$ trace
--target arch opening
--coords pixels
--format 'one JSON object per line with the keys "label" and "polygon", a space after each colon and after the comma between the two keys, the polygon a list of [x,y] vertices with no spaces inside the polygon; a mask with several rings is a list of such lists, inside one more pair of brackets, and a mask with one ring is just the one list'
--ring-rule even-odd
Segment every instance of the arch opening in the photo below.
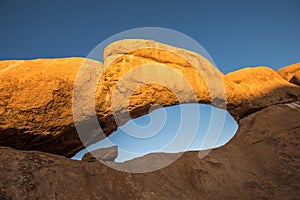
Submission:
{"label": "arch opening", "polygon": [[226,144],[232,139],[238,129],[238,125],[234,118],[230,115],[228,111],[224,110],[205,104],[189,103],[159,108],[152,111],[148,114],[131,120],[120,127],[108,137],[78,152],[72,159],[77,160],[81,160],[84,155],[88,152],[95,150],[114,146],[118,146],[118,155],[114,162],[124,162],[152,153],[179,153],[189,151],[196,151],[217,148]]}

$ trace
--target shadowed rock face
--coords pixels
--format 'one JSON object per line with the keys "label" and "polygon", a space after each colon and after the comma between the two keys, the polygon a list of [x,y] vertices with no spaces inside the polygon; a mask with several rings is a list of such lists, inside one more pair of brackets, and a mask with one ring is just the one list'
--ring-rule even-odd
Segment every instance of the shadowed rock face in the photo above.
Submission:
{"label": "shadowed rock face", "polygon": [[295,63],[297,64],[293,64],[289,66],[282,68],[279,70],[278,71],[281,76],[288,81],[292,83],[300,86],[300,63]]}
{"label": "shadowed rock face", "polygon": [[[300,128],[300,111],[290,107],[290,104],[278,104],[263,109],[247,116],[240,120],[239,130],[232,140],[224,146],[211,151],[205,158],[199,159],[198,152],[187,152],[171,165],[158,171],[141,174],[132,174],[114,170],[99,162],[73,161],[61,156],[34,151],[20,151],[8,148],[0,148],[0,169],[1,173],[0,186],[0,199],[7,199],[123,199],[227,199],[298,199],[300,194],[299,138]],[[115,163],[115,165],[125,165],[129,168],[133,165],[139,165],[146,168],[152,159],[166,159],[173,154],[151,154],[122,164]],[[300,102],[292,102],[298,106]]]}
{"label": "shadowed rock face", "polygon": [[95,150],[91,152],[86,153],[82,158],[83,161],[94,162],[98,160],[107,161],[111,161],[111,162],[115,161],[115,160],[118,155],[118,147],[116,146],[111,146],[113,147],[104,148]]}
{"label": "shadowed rock face", "polygon": [[[117,127],[116,120],[120,126],[130,119],[126,114],[128,108],[131,117],[137,117],[148,113],[150,107],[158,105],[169,106],[181,103],[193,102],[208,103],[214,106],[224,108],[225,106],[237,121],[252,113],[272,105],[296,101],[300,95],[300,88],[296,85],[290,83],[284,79],[275,71],[266,67],[247,68],[225,75],[220,72],[205,58],[195,53],[152,41],[142,40],[124,40],[113,43],[106,48],[104,54],[104,65],[100,62],[79,58],[45,59],[22,61],[0,61],[0,145],[26,150],[37,150],[66,156],[70,157],[83,148],[82,142],[78,136],[74,124],[72,102],[73,95],[85,99],[95,99],[95,105],[81,101],[75,106],[84,108],[81,113],[75,117],[75,121],[85,123],[87,130],[84,137],[88,138],[87,145],[103,138],[89,126],[92,113],[89,108],[95,106],[97,118],[105,134],[110,135]],[[96,80],[97,87],[92,89],[86,80]],[[77,76],[83,83],[73,91]],[[147,83],[150,81],[159,80],[166,85]],[[125,94],[129,95],[129,106],[123,97]],[[86,74],[82,74],[81,68],[84,67]],[[94,89],[97,91],[89,98]],[[140,66],[148,66],[148,68],[140,68]],[[113,117],[112,108],[116,112]],[[121,82],[127,84],[117,85]],[[96,79],[102,74],[101,79]]]}

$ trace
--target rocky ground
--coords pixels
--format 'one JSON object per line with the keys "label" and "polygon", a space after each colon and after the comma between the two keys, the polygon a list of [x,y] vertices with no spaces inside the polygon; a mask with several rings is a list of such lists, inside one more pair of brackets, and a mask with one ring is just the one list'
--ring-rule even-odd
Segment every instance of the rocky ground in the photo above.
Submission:
{"label": "rocky ground", "polygon": [[[199,152],[187,152],[171,165],[158,171],[143,174],[121,172],[108,167],[101,162],[74,161],[61,156],[35,151],[20,151],[9,148],[1,148],[0,159],[0,177],[0,199],[279,199],[299,199],[300,193],[300,164],[299,160],[300,154],[299,146],[300,132],[300,112],[284,104],[269,107],[243,118],[240,122],[239,130],[233,139],[226,145],[211,151],[205,158],[199,159]],[[157,159],[156,155],[151,154],[122,164],[126,165],[139,165],[148,167],[142,163],[149,163],[153,159]]]}

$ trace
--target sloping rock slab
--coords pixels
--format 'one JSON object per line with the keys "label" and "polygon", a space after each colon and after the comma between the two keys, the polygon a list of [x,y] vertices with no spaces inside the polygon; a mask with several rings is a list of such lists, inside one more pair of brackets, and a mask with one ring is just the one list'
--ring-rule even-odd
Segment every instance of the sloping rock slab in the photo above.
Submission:
{"label": "sloping rock slab", "polygon": [[[239,130],[233,139],[226,145],[212,151],[204,159],[199,159],[198,152],[190,152],[186,153],[171,165],[158,171],[148,173],[136,174],[121,172],[110,168],[99,162],[91,162],[73,161],[61,156],[34,151],[19,151],[8,148],[0,148],[0,199],[67,199],[170,199],[287,199],[298,199],[300,195],[300,165],[299,161],[300,153],[299,145],[300,141],[300,112],[289,105],[281,104],[268,107],[256,112],[240,120]],[[139,165],[146,168],[153,157],[151,154],[122,164],[115,163],[115,165]]]}

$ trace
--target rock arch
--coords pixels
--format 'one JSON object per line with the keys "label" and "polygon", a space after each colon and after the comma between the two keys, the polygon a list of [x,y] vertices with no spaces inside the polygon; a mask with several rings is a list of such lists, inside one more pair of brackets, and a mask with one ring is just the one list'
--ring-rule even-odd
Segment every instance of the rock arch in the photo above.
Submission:
{"label": "rock arch", "polygon": [[[70,157],[83,148],[82,144],[76,132],[72,110],[72,99],[74,84],[78,71],[82,65],[88,65],[90,69],[98,69],[102,66],[107,67],[99,81],[96,89],[95,104],[97,117],[106,135],[112,133],[117,127],[109,105],[113,88],[122,76],[131,69],[142,64],[161,64],[166,65],[183,75],[195,91],[197,102],[210,104],[223,108],[225,104],[227,109],[237,121],[251,113],[271,105],[290,102],[300,99],[300,87],[286,81],[275,71],[266,67],[247,68],[224,75],[219,71],[205,58],[193,52],[152,41],[142,40],[122,40],[111,44],[104,51],[104,63],[82,58],[41,59],[22,61],[0,61],[0,145],[21,149],[29,150],[33,149],[62,155]],[[131,115],[135,117],[148,113],[149,106],[157,104],[168,106],[177,104],[178,100],[164,87],[148,84],[147,89],[135,90],[129,108]],[[206,81],[220,79],[227,96],[218,99],[222,92],[219,87],[213,88],[213,94]],[[190,94],[185,92],[185,88],[178,87],[178,91],[185,98],[183,102],[191,102]],[[83,113],[81,121],[89,122],[90,113]],[[202,76],[194,70],[196,65],[207,77]],[[99,139],[94,135],[90,135],[91,143]],[[88,80],[96,77],[93,73],[89,73],[90,77],[82,77]],[[89,87],[81,86],[84,91],[89,94]],[[86,132],[93,133],[92,129]],[[121,111],[123,106],[119,104]],[[156,74],[160,76],[165,74]]]}

